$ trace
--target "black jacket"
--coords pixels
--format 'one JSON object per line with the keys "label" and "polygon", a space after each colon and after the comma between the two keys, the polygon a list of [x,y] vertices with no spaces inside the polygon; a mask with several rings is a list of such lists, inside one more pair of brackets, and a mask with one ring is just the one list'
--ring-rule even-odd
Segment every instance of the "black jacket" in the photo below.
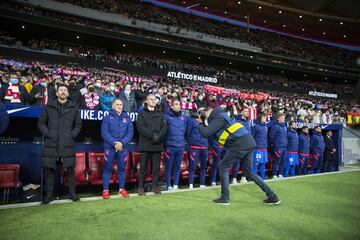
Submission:
{"label": "black jacket", "polygon": [[326,161],[330,161],[334,160],[335,156],[335,154],[332,154],[332,150],[335,149],[336,149],[335,144],[331,137],[325,136],[324,139],[325,144],[324,159]]}
{"label": "black jacket", "polygon": [[[35,98],[35,96],[38,92],[39,93],[44,97],[45,87],[38,85],[33,87],[30,93],[29,101],[30,105],[43,106],[43,98]],[[48,96],[49,98],[49,93]],[[48,100],[49,102],[49,99]]]}
{"label": "black jacket", "polygon": [[[214,135],[219,131],[225,129],[225,128],[228,124],[224,117],[219,114],[224,111],[220,110],[222,109],[214,109],[211,113],[208,119],[208,126],[203,125],[205,124],[200,124],[199,127],[200,132],[203,137],[208,138],[213,135]],[[226,144],[226,150],[232,150],[236,151],[250,149],[256,147],[256,143],[254,139],[250,133],[237,138],[233,141],[229,143]]]}
{"label": "black jacket", "polygon": [[154,111],[150,111],[145,104],[144,108],[139,112],[137,120],[137,129],[139,133],[139,151],[148,152],[159,152],[163,151],[163,140],[167,130],[167,128],[163,113],[157,105]]}
{"label": "black jacket", "polygon": [[44,146],[43,151],[42,166],[55,169],[57,160],[61,157],[63,157],[63,167],[71,167],[75,166],[75,138],[80,132],[82,124],[80,117],[80,112],[74,103],[69,100],[63,105],[62,105],[57,101],[48,102],[38,121],[38,127],[40,131],[44,136]]}
{"label": "black jacket", "polygon": [[78,108],[80,108],[82,103],[82,97],[80,91],[80,90],[75,87],[70,87],[68,88],[69,92],[69,98],[75,103]]}

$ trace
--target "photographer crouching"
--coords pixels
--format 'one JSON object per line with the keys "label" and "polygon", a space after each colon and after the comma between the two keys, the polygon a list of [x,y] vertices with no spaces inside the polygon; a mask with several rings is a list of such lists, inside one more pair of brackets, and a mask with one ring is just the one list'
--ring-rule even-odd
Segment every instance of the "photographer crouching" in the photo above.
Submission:
{"label": "photographer crouching", "polygon": [[215,135],[217,140],[226,150],[225,155],[221,161],[219,166],[221,186],[221,197],[212,201],[216,204],[223,205],[230,205],[229,190],[229,168],[234,161],[239,160],[243,169],[243,173],[248,179],[253,181],[266,193],[267,197],[263,202],[270,205],[278,205],[281,201],[265,182],[257,175],[252,173],[253,158],[253,154],[256,144],[252,136],[241,123],[239,123],[229,117],[225,112],[220,109],[204,108],[200,108],[198,111],[197,121],[203,124],[199,124],[199,129],[202,136],[206,138]]}

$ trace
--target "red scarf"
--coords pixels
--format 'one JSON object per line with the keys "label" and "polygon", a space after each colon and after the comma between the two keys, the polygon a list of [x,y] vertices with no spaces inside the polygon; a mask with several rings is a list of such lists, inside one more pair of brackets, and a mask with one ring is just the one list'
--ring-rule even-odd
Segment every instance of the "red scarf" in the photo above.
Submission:
{"label": "red scarf", "polygon": [[86,93],[84,94],[85,104],[86,102],[86,107],[90,109],[94,109],[95,107],[99,105],[100,101],[99,99],[99,95],[98,94],[94,92],[93,94]]}
{"label": "red scarf", "polygon": [[4,99],[8,100],[12,103],[21,103],[20,97],[19,86],[20,85],[16,84],[9,83],[9,86],[7,90],[6,91],[6,97],[5,95]]}

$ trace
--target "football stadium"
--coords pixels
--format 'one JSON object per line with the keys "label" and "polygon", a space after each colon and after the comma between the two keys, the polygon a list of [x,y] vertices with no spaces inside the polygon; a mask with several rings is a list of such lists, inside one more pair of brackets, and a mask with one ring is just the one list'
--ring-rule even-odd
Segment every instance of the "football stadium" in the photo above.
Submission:
{"label": "football stadium", "polygon": [[194,239],[199,240],[226,239],[360,239],[360,2],[347,0],[107,0],[2,0],[0,7],[0,239]]}

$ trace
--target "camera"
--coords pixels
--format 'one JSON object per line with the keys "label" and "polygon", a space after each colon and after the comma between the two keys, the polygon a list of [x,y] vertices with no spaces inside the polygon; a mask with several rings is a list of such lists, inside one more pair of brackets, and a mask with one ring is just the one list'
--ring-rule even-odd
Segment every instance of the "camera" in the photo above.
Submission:
{"label": "camera", "polygon": [[206,116],[206,111],[209,109],[206,108],[204,109],[198,110],[197,114],[198,116],[202,121],[203,122],[205,122]]}

